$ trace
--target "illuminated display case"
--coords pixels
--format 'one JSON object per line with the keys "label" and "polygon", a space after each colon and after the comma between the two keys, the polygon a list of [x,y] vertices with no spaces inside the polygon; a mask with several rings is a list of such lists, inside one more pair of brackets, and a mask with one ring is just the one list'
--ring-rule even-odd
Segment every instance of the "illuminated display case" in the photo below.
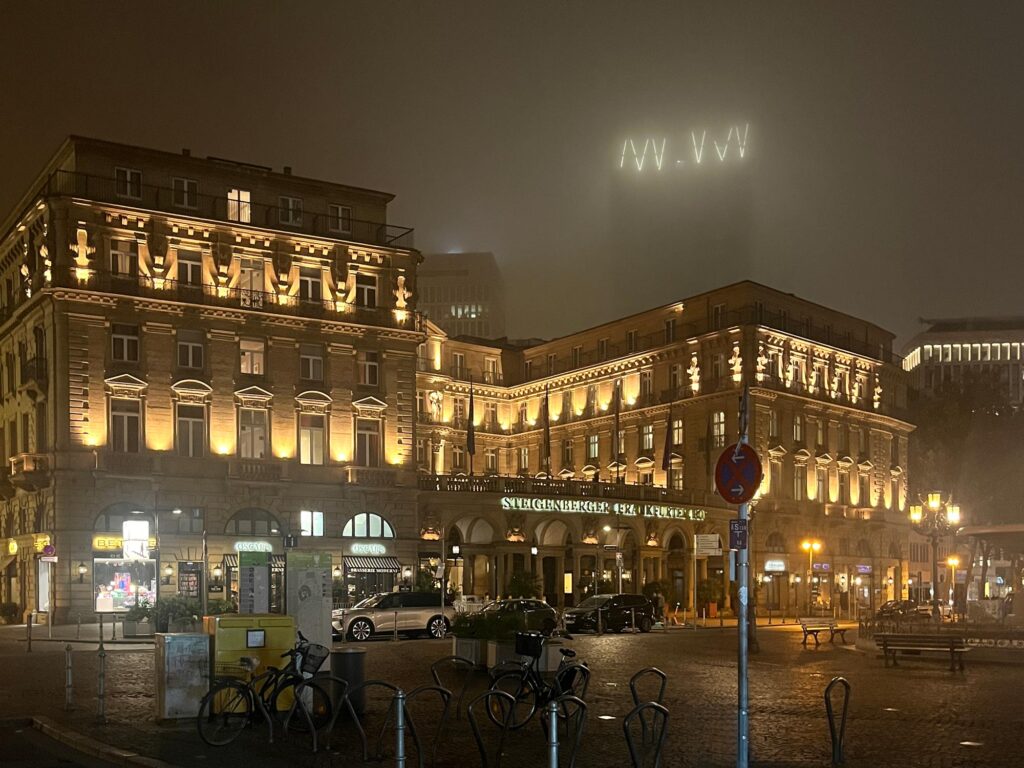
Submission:
{"label": "illuminated display case", "polygon": [[95,608],[96,612],[111,612],[126,611],[142,599],[153,605],[156,600],[157,578],[156,561],[152,559],[144,560],[127,560],[119,558],[104,558],[96,557],[93,561],[94,594]]}

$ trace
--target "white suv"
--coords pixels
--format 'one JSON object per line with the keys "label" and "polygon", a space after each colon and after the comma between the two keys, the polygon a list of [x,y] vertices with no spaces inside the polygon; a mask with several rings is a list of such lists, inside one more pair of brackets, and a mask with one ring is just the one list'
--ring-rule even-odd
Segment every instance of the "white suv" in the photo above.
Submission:
{"label": "white suv", "polygon": [[427,592],[391,592],[377,595],[360,602],[353,608],[332,611],[332,625],[335,632],[346,637],[350,640],[363,641],[378,633],[391,634],[395,632],[397,620],[397,632],[405,634],[426,633],[435,638],[443,638],[447,633],[456,612],[448,599],[442,610],[440,594]]}

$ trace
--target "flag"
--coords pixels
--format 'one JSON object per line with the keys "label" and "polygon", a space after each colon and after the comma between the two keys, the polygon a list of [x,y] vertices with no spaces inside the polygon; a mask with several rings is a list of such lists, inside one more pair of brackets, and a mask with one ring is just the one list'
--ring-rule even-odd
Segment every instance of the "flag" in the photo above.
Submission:
{"label": "flag", "polygon": [[466,445],[467,453],[471,456],[475,455],[475,413],[474,392],[472,378],[470,378],[470,388],[468,412],[467,440]]}
{"label": "flag", "polygon": [[666,424],[666,432],[663,450],[662,470],[668,473],[671,466],[672,455],[672,407],[674,403],[670,403]]}
{"label": "flag", "polygon": [[619,464],[621,451],[620,440],[620,404],[621,394],[620,390],[621,380],[616,380],[613,390],[614,409],[613,446],[614,461],[616,468],[616,481],[618,481],[620,470]]}
{"label": "flag", "polygon": [[548,388],[546,385],[544,400],[544,465],[547,475],[551,477],[551,439],[549,409],[549,393]]}

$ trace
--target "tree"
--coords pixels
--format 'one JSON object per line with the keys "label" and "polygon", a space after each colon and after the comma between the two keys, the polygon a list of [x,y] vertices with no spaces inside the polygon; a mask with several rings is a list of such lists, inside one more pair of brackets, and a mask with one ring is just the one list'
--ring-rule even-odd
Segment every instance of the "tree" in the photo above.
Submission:
{"label": "tree", "polygon": [[510,577],[508,583],[508,592],[511,597],[516,598],[534,598],[541,596],[541,590],[538,578],[533,574],[523,571],[516,571]]}

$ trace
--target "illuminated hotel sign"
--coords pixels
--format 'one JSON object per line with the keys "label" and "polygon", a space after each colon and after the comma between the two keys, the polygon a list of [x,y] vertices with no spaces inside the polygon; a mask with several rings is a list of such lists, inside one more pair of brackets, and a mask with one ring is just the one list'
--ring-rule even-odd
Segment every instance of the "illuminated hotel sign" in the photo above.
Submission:
{"label": "illuminated hotel sign", "polygon": [[376,543],[351,543],[350,548],[351,554],[355,555],[378,556],[386,555],[387,550],[384,544]]}
{"label": "illuminated hotel sign", "polygon": [[750,125],[735,125],[711,135],[706,129],[691,131],[676,144],[665,137],[628,137],[622,144],[619,168],[624,170],[649,171],[661,171],[667,168],[683,168],[694,165],[733,162],[743,160],[746,156]]}
{"label": "illuminated hotel sign", "polygon": [[258,541],[236,541],[233,546],[236,552],[273,552],[273,546],[270,542],[256,540]]}
{"label": "illuminated hotel sign", "polygon": [[[97,534],[93,536],[92,545],[93,550],[97,552],[123,552],[123,537],[116,534]],[[156,540],[154,536],[149,536],[147,546],[149,550],[156,550]]]}
{"label": "illuminated hotel sign", "polygon": [[640,502],[612,502],[601,500],[579,499],[560,499],[514,496],[505,496],[500,499],[501,509],[509,511],[551,512],[591,514],[612,514],[692,520],[704,520],[706,516],[705,509],[663,504]]}

